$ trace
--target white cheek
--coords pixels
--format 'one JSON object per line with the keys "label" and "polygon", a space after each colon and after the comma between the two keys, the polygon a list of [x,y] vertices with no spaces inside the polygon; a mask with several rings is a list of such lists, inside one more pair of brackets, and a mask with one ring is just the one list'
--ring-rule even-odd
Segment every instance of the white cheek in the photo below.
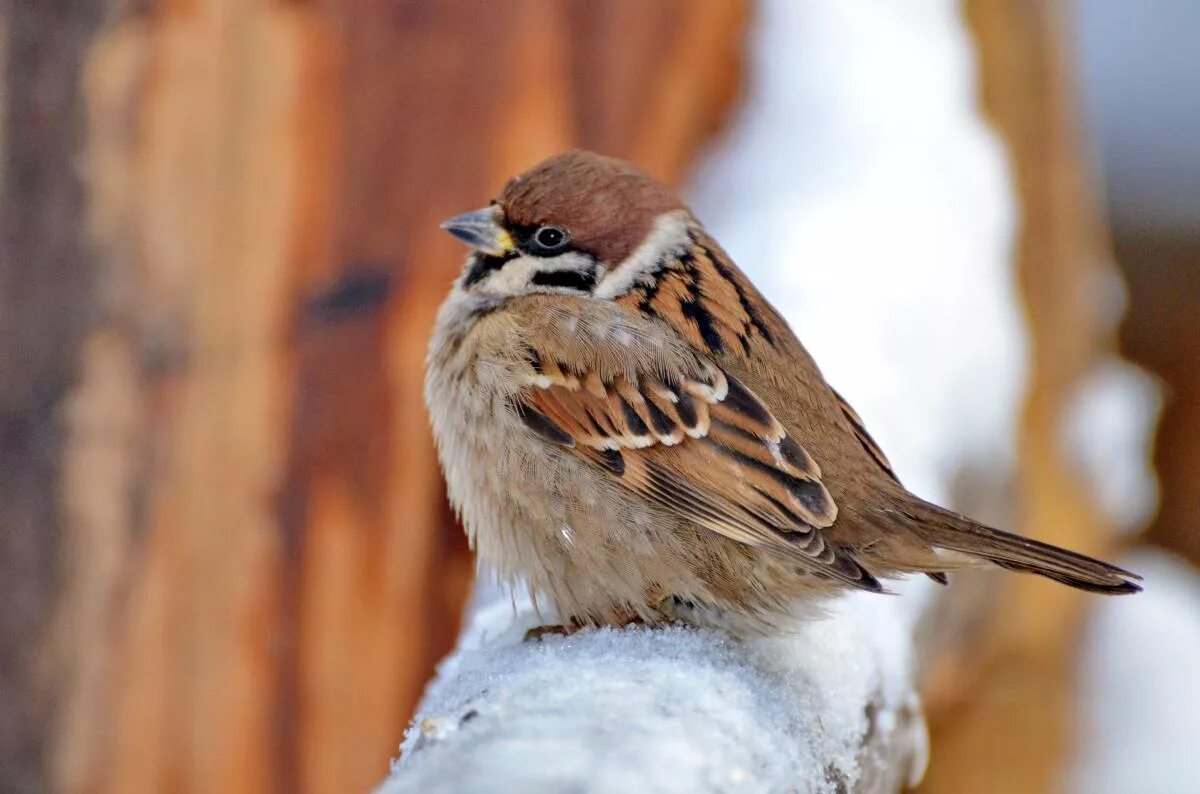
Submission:
{"label": "white cheek", "polygon": [[583,272],[591,270],[597,266],[592,258],[577,252],[569,252],[543,260],[545,269],[549,271],[572,271]]}
{"label": "white cheek", "polygon": [[624,294],[634,287],[637,282],[656,268],[663,256],[673,251],[685,251],[690,243],[689,225],[693,222],[687,210],[676,210],[659,215],[647,239],[622,262],[616,265],[614,269],[604,274],[595,291],[596,298],[611,299]]}
{"label": "white cheek", "polygon": [[500,270],[495,273],[484,282],[481,291],[490,294],[501,296],[510,296],[524,291],[532,275],[538,268],[538,261],[525,255],[506,262]]}

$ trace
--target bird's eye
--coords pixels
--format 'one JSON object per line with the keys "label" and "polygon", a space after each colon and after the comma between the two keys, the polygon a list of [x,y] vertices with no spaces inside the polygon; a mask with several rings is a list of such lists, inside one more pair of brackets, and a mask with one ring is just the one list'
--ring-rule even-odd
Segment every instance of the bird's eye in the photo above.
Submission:
{"label": "bird's eye", "polygon": [[564,248],[568,241],[568,235],[564,230],[556,226],[548,225],[539,228],[533,235],[533,241],[541,253],[554,253]]}

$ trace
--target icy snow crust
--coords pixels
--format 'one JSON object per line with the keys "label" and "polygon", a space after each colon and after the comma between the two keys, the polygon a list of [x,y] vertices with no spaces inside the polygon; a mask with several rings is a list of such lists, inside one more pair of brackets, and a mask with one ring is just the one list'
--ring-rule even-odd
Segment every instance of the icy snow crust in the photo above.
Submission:
{"label": "icy snow crust", "polygon": [[721,633],[681,627],[602,629],[523,642],[525,629],[543,623],[526,603],[515,622],[511,602],[500,600],[478,611],[457,652],[444,661],[402,748],[402,757],[381,792],[664,792],[896,790],[922,773],[927,755],[927,735],[912,682],[911,626],[923,597],[916,592],[909,598],[855,595],[840,601],[826,618],[799,626],[796,635],[739,642]]}
{"label": "icy snow crust", "polygon": [[1066,791],[1079,794],[1124,794],[1128,792],[1150,792],[1154,794],[1191,794],[1200,780],[1200,643],[1200,572],[1184,561],[1162,552],[1143,550],[1119,562],[1145,575],[1146,590],[1135,598],[1097,599],[1085,630],[1082,669],[1077,692],[1076,753],[1069,770]]}

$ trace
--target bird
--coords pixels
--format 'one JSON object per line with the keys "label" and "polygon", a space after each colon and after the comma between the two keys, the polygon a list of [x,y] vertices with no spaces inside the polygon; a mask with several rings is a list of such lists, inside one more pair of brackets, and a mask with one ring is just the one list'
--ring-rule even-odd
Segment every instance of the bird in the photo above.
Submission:
{"label": "bird", "polygon": [[438,312],[428,350],[424,390],[432,431],[451,502],[481,563],[506,581],[550,602],[568,630],[605,625],[688,623],[748,634],[775,631],[845,591],[888,592],[880,580],[921,573],[945,585],[948,571],[993,567],[1037,574],[1079,589],[1106,594],[1138,593],[1140,576],[1089,556],[993,528],[908,492],[855,411],[828,382],[786,321],[740,270],[687,206],[665,185],[623,160],[575,149],[549,158],[508,181],[489,206],[448,219],[441,227],[471,248],[466,263]]}

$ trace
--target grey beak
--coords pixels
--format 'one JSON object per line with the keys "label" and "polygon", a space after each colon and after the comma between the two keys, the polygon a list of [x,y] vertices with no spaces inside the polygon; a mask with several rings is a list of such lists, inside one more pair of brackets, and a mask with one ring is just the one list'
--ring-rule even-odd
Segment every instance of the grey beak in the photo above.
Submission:
{"label": "grey beak", "polygon": [[498,222],[499,210],[495,207],[489,207],[455,216],[443,222],[441,227],[473,249],[492,256],[505,256],[514,250],[515,246],[510,235]]}

